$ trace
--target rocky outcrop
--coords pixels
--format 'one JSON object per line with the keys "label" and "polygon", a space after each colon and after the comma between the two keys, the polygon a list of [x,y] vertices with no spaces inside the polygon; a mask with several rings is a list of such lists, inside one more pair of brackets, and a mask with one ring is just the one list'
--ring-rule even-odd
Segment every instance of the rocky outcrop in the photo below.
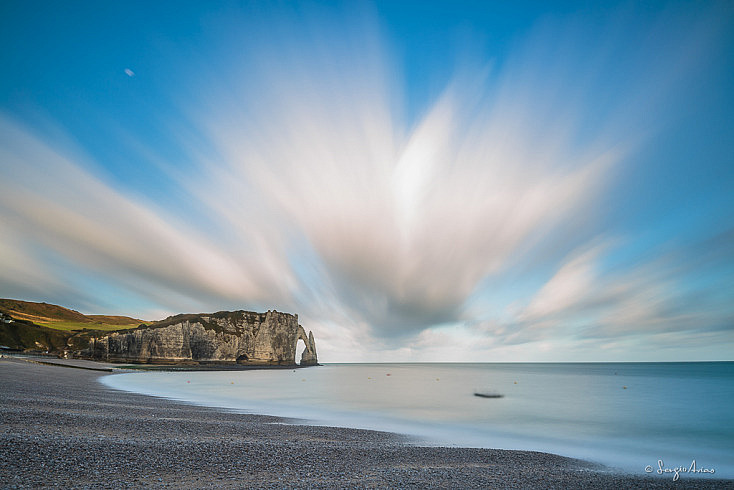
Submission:
{"label": "rocky outcrop", "polygon": [[313,334],[306,335],[305,330],[298,323],[298,316],[274,311],[259,313],[242,311],[192,315],[176,315],[165,320],[131,330],[115,332],[108,335],[90,338],[89,348],[82,352],[83,356],[106,361],[149,363],[232,363],[248,365],[278,365],[289,366],[296,365],[296,351],[298,340],[303,340],[306,347],[301,358],[301,365],[314,365],[318,364]]}
{"label": "rocky outcrop", "polygon": [[299,325],[299,338],[301,338],[300,335],[303,334],[304,340],[306,347],[302,354],[300,364],[303,366],[312,365],[316,365],[318,364],[316,351],[314,338],[312,332],[309,332],[308,339],[305,339],[305,332]]}

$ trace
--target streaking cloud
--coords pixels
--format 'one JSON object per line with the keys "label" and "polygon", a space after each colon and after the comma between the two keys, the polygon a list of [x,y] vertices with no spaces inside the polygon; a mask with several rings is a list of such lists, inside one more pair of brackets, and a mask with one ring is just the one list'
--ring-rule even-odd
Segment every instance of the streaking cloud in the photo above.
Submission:
{"label": "streaking cloud", "polygon": [[[181,120],[166,121],[167,137],[183,157],[180,162],[132,128],[128,130],[139,165],[165,171],[168,181],[164,189],[198,212],[185,215],[175,199],[139,194],[99,174],[91,158],[57,139],[45,137],[7,116],[0,121],[0,149],[3,162],[0,201],[5,234],[0,271],[2,291],[70,298],[89,304],[110,304],[81,289],[83,281],[98,281],[146,300],[146,307],[172,312],[233,308],[275,307],[300,313],[305,322],[321,325],[322,350],[355,352],[366,347],[414,360],[442,345],[452,359],[461,352],[527,344],[540,340],[582,342],[631,336],[635,326],[657,333],[692,329],[683,319],[668,329],[659,325],[674,318],[660,309],[687,294],[678,290],[682,275],[661,273],[666,267],[652,260],[638,268],[612,273],[604,263],[619,249],[602,220],[630,160],[670,113],[664,94],[681,94],[681,72],[690,73],[710,40],[700,27],[683,36],[661,29],[665,42],[643,42],[649,32],[633,26],[626,34],[642,43],[633,48],[612,43],[629,26],[612,22],[604,39],[573,23],[549,22],[500,62],[477,53],[415,112],[408,109],[409,88],[400,80],[401,59],[388,55],[389,43],[374,23],[321,17],[272,21],[265,26],[237,16],[212,23],[208,49],[227,41],[228,50],[190,56],[186,63],[160,68],[178,73],[181,86],[170,87],[172,104]],[[585,39],[586,53],[556,40],[563,34]],[[720,329],[732,316],[720,307],[711,319]],[[512,276],[533,276],[514,291]],[[64,275],[86,277],[82,282],[64,281]],[[610,82],[608,66],[619,67]],[[625,56],[627,70],[614,63]],[[655,77],[636,70],[644,65]]]}

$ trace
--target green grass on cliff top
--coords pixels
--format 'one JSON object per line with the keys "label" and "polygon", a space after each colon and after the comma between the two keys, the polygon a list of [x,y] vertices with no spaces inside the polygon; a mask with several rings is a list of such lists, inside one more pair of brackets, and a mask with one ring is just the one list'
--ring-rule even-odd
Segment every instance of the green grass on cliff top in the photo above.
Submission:
{"label": "green grass on cliff top", "polygon": [[140,323],[123,325],[121,324],[91,323],[87,322],[65,321],[54,321],[50,322],[36,322],[38,325],[59,330],[67,331],[87,329],[90,330],[103,330],[107,331],[118,330],[129,328],[137,328]]}
{"label": "green grass on cliff top", "polygon": [[21,300],[9,299],[0,299],[0,310],[15,319],[28,321],[41,326],[61,331],[88,330],[101,330],[106,331],[136,328],[142,323],[148,323],[141,320],[125,316],[111,315],[85,315],[77,311],[56,305],[45,303],[30,302]]}

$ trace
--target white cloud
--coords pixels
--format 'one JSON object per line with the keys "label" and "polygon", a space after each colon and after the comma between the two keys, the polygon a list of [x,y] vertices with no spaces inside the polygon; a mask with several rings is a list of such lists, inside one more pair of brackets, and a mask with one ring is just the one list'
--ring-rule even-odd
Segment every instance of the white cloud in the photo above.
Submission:
{"label": "white cloud", "polygon": [[[593,207],[594,198],[606,186],[609,168],[621,160],[621,150],[591,142],[582,151],[568,138],[566,130],[533,119],[531,126],[545,126],[543,133],[527,133],[518,112],[533,118],[534,93],[505,89],[501,99],[482,86],[489,86],[488,79],[471,80],[472,90],[466,90],[457,80],[412,129],[385,107],[390,86],[383,81],[366,87],[359,77],[344,78],[335,83],[316,69],[306,72],[254,71],[247,82],[248,93],[258,87],[258,103],[241,111],[230,111],[248,95],[236,93],[222,100],[203,128],[220,158],[208,160],[196,181],[187,187],[234,231],[267,225],[270,246],[279,251],[300,247],[291,240],[304,240],[313,260],[333,286],[334,299],[379,331],[381,335],[399,335],[458,318],[463,304],[482,280],[507,265],[510,256],[528,248]],[[299,62],[321,67],[327,62],[304,52]],[[385,73],[385,68],[360,67],[363,72]]]}
{"label": "white cloud", "polygon": [[521,311],[517,318],[522,322],[531,322],[549,318],[558,313],[563,312],[585,301],[590,293],[595,290],[600,275],[596,268],[596,264],[607,245],[598,245],[588,249],[574,252],[570,258],[565,262],[555,274],[536,294],[530,302],[528,306]]}
{"label": "white cloud", "polygon": [[123,195],[87,172],[75,162],[83,160],[80,156],[69,157],[47,146],[13,122],[3,118],[0,122],[4,178],[0,183],[0,205],[11,233],[33,241],[39,249],[51,250],[85,270],[97,271],[133,288],[148,291],[163,288],[195,297],[235,299],[250,298],[251,302],[289,297],[278,281],[281,275],[259,257],[238,257],[236,251],[221,248],[197,231],[169,218],[149,204],[137,202],[132,198]]}
{"label": "white cloud", "polygon": [[[701,339],[719,337],[722,345],[732,344],[731,332],[734,327],[734,311],[726,285],[734,272],[726,257],[731,257],[731,230],[718,236],[689,246],[679,247],[643,260],[638,257],[630,261],[617,260],[613,270],[603,263],[616,255],[626,255],[625,246],[634,246],[619,240],[597,240],[571,254],[523,306],[515,308],[507,318],[486,320],[469,326],[469,330],[494,340],[494,345],[518,345],[536,342],[553,342],[566,351],[569,360],[594,360],[587,352],[612,352],[621,358],[645,358],[645,346],[666,348],[671,352],[680,352],[682,345],[695,346],[700,357]],[[661,359],[676,359],[665,353]],[[718,268],[712,275],[711,267]]]}
{"label": "white cloud", "polygon": [[34,244],[15,231],[11,222],[5,217],[0,215],[0,226],[2,238],[0,242],[0,289],[7,291],[17,291],[21,294],[45,294],[50,295],[64,289],[64,285],[60,278],[53,274],[43,262],[33,255]]}

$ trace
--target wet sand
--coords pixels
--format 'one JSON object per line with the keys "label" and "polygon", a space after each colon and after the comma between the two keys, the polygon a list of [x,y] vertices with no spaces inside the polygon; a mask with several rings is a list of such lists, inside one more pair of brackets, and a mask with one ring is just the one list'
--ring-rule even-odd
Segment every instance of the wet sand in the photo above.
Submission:
{"label": "wet sand", "polygon": [[[539,452],[462,448],[422,447],[399,435],[373,431],[287,424],[275,417],[240,414],[113,390],[97,381],[105,372],[33,363],[18,359],[4,358],[0,360],[0,487],[5,488],[73,487],[106,488],[132,487],[239,488],[688,488],[734,488],[734,480],[711,480],[683,475],[676,483],[670,475],[627,475],[587,462]],[[108,368],[103,364],[75,361],[76,367]]]}

